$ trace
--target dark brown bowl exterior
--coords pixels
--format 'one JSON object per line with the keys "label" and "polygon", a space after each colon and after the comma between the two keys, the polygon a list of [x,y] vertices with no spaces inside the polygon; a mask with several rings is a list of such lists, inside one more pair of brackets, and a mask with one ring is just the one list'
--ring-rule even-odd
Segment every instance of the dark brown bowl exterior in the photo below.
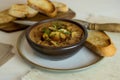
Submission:
{"label": "dark brown bowl exterior", "polygon": [[[77,51],[79,51],[83,45],[86,40],[88,33],[87,34],[87,29],[85,27],[78,23],[68,19],[47,19],[49,20],[45,20],[38,22],[38,23],[31,26],[26,30],[26,38],[29,44],[35,52],[36,54],[43,58],[51,60],[62,60],[74,55],[75,53],[76,55]],[[66,21],[77,25],[83,30],[84,34],[84,36],[81,40],[81,41],[76,44],[64,47],[55,47],[57,48],[53,47],[48,47],[39,45],[34,42],[30,39],[29,34],[32,29],[38,25],[42,24],[43,23],[51,21],[55,21],[56,20]]]}

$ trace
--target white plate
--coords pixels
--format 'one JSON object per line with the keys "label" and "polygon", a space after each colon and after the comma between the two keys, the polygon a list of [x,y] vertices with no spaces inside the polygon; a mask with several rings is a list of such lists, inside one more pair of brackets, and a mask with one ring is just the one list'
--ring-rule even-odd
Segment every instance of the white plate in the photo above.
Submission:
{"label": "white plate", "polygon": [[57,61],[53,61],[42,58],[39,56],[37,56],[29,45],[25,37],[24,33],[22,33],[19,38],[17,44],[17,48],[19,53],[24,60],[28,62],[34,66],[44,69],[48,70],[61,71],[69,71],[78,70],[82,70],[90,67],[101,61],[104,57],[101,57],[91,52],[86,48],[84,46],[78,53],[73,56],[64,60]]}

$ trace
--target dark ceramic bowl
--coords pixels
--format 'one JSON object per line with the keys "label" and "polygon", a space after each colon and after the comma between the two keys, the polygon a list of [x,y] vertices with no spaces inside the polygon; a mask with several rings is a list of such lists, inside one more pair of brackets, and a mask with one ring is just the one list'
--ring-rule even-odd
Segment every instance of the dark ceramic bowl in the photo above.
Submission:
{"label": "dark ceramic bowl", "polygon": [[[72,56],[78,52],[76,51],[79,51],[83,45],[86,40],[88,33],[87,34],[87,29],[85,27],[78,23],[71,20],[65,19],[47,19],[49,20],[45,20],[38,22],[38,23],[31,26],[26,30],[26,38],[28,42],[31,47],[35,52],[36,55],[38,55],[43,58],[51,60],[62,60]],[[42,23],[46,23],[52,21],[56,21],[57,20],[64,21],[77,25],[79,27],[83,30],[83,33],[84,35],[78,43],[63,47],[50,47],[44,46],[39,44],[39,45],[31,40],[30,36],[29,35],[31,30],[35,28],[36,26],[42,24]]]}

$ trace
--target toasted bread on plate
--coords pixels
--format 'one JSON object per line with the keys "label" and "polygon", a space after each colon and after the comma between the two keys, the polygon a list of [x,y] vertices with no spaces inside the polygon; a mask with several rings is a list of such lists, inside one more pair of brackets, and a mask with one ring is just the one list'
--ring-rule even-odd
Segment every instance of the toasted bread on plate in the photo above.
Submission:
{"label": "toasted bread on plate", "polygon": [[14,4],[14,6],[13,4],[9,10],[9,13],[10,15],[15,17],[18,18],[31,17],[33,17],[39,12],[31,8],[25,4]]}
{"label": "toasted bread on plate", "polygon": [[43,12],[48,12],[52,13],[55,9],[55,8],[51,1],[47,0],[27,0],[29,6],[33,7],[34,9],[39,10]]}
{"label": "toasted bread on plate", "polygon": [[0,14],[0,24],[8,23],[16,19],[15,17],[11,16],[8,14],[8,10],[3,10],[5,11],[1,11]]}
{"label": "toasted bread on plate", "polygon": [[47,0],[27,0],[29,6],[33,8],[46,15],[50,17],[55,17],[57,14],[56,8],[55,7],[51,1]]}
{"label": "toasted bread on plate", "polygon": [[52,1],[54,2],[51,3],[53,3],[56,9],[60,12],[67,12],[69,9],[66,4],[65,4],[61,2]]}
{"label": "toasted bread on plate", "polygon": [[58,13],[56,12],[58,12],[56,8],[54,11],[55,12],[49,13],[43,13],[50,17],[56,17]]}
{"label": "toasted bread on plate", "polygon": [[27,6],[27,10],[28,12],[26,16],[29,18],[29,17],[33,17],[37,15],[38,13],[38,11],[34,9],[30,8],[32,7]]}
{"label": "toasted bread on plate", "polygon": [[107,34],[104,32],[92,30],[89,30],[88,33],[88,37],[85,43],[85,46],[89,49],[95,53],[96,53],[101,56],[107,57],[112,56],[115,54],[116,50],[116,49],[113,43]]}

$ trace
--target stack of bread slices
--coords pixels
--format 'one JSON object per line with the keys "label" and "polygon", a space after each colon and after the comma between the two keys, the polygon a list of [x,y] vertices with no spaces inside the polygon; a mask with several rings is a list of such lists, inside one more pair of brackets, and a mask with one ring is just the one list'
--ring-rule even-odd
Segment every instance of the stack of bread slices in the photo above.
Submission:
{"label": "stack of bread slices", "polygon": [[27,0],[27,4],[18,4],[12,5],[12,6],[9,11],[9,14],[12,16],[20,18],[29,17],[33,17],[40,12],[41,13],[42,13],[50,17],[55,17],[56,16],[58,11],[65,12],[69,11],[68,10],[68,8],[64,3],[56,2],[52,2],[49,0]]}
{"label": "stack of bread slices", "polygon": [[0,24],[7,23],[11,22],[18,18],[28,18],[33,17],[40,13],[41,13],[49,17],[53,17],[54,18],[57,14],[59,12],[64,12],[62,13],[68,12],[69,9],[68,8],[66,4],[59,2],[55,2],[48,0],[27,0],[27,4],[13,4],[8,10],[0,12]]}

